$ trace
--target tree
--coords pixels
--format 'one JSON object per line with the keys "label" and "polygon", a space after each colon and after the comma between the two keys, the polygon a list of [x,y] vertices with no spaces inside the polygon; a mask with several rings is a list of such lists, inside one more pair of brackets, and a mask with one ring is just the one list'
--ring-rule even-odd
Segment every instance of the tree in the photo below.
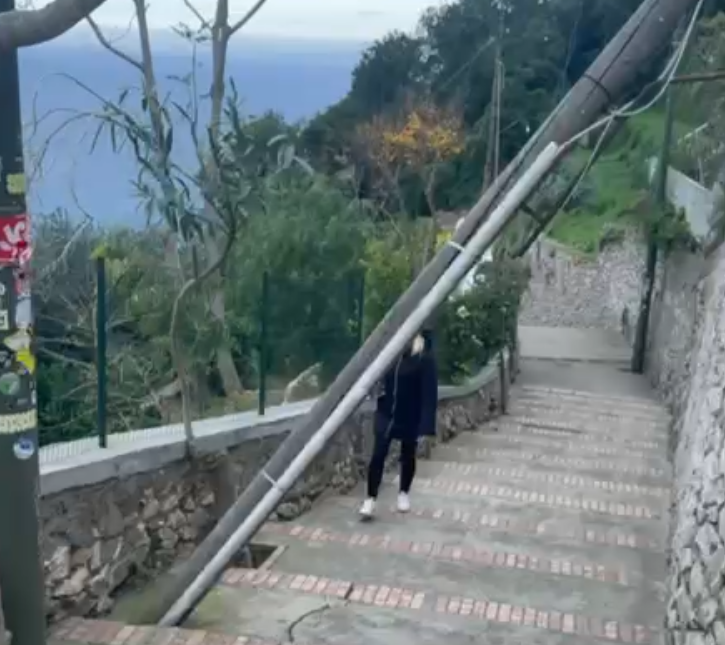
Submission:
{"label": "tree", "polygon": [[[683,142],[679,142],[678,149],[681,162],[688,163],[696,168],[695,177],[698,181],[706,185],[711,185],[716,181],[725,187],[725,150],[722,143],[725,132],[725,102],[722,91],[725,80],[688,84],[678,92],[678,97],[682,102],[681,107],[678,111],[696,126]],[[720,12],[711,17],[701,20],[698,26],[697,38],[686,65],[687,72],[702,72],[721,71],[725,66],[725,38],[722,33],[725,26],[725,13]],[[691,169],[683,166],[680,170],[686,171]]]}
{"label": "tree", "polygon": [[460,117],[453,111],[440,108],[427,99],[416,102],[411,100],[407,109],[398,117],[378,117],[360,127],[360,136],[372,161],[381,171],[390,188],[398,194],[400,213],[406,213],[406,208],[400,185],[401,176],[406,170],[422,180],[423,192],[430,215],[434,217],[437,210],[435,200],[436,176],[442,165],[461,153],[464,148],[464,136]]}
{"label": "tree", "polygon": [[63,34],[82,21],[103,4],[107,0],[54,0],[41,9],[18,9],[0,14],[0,54],[15,49],[36,45],[53,39]]}
{"label": "tree", "polygon": [[[192,441],[190,398],[191,376],[180,338],[181,321],[188,298],[202,287],[206,288],[208,312],[217,323],[215,360],[227,395],[239,393],[242,387],[230,349],[220,272],[244,217],[244,205],[253,189],[241,168],[227,162],[231,155],[237,162],[243,154],[230,155],[229,148],[243,138],[242,131],[248,124],[240,116],[236,103],[236,92],[226,101],[226,58],[229,41],[261,8],[267,0],[258,0],[240,20],[230,24],[228,0],[218,0],[213,20],[206,20],[189,1],[187,6],[198,21],[196,29],[182,23],[175,31],[191,43],[195,53],[199,43],[211,43],[213,75],[210,91],[210,116],[205,126],[200,123],[200,99],[197,94],[194,68],[188,78],[179,80],[191,95],[186,105],[161,94],[156,76],[144,0],[134,0],[140,45],[140,57],[136,58],[120,50],[106,38],[101,28],[89,17],[88,22],[101,44],[112,53],[138,70],[141,77],[141,89],[126,88],[116,101],[107,100],[77,81],[73,81],[98,99],[103,111],[99,115],[78,114],[71,119],[93,116],[99,123],[98,132],[107,131],[115,148],[130,147],[140,167],[136,188],[144,202],[150,219],[159,215],[172,233],[167,251],[176,256],[178,292],[170,316],[170,350],[181,388],[185,429],[190,446]],[[185,125],[196,152],[198,167],[191,169],[184,168],[174,158],[174,142],[179,140],[178,124]],[[129,99],[140,93],[142,112],[138,114],[128,107]],[[288,164],[295,159],[286,153],[279,159]]]}

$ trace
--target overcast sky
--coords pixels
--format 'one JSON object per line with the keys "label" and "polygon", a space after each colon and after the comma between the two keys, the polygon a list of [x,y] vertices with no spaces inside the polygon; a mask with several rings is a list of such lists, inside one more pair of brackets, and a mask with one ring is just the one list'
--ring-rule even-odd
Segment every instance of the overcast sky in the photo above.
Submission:
{"label": "overcast sky", "polygon": [[[441,4],[444,0],[269,0],[247,27],[247,32],[253,35],[298,38],[364,40],[374,39],[393,29],[412,30],[415,26],[418,18],[424,9],[432,5]],[[183,20],[190,22],[190,15],[182,0],[149,0],[149,19],[153,27],[168,27]],[[94,15],[98,22],[108,25],[125,26],[132,14],[130,0],[108,0]],[[240,17],[253,5],[252,0],[229,0],[233,15]],[[197,0],[193,3],[206,15],[213,16],[214,0]]]}

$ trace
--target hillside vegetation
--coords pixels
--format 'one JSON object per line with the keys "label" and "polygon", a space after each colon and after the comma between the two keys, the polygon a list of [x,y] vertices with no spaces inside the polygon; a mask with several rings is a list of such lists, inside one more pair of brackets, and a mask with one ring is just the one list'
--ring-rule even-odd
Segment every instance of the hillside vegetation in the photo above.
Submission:
{"label": "hillside vegetation", "polygon": [[[664,116],[659,110],[632,118],[611,142],[583,181],[568,208],[557,217],[547,232],[551,238],[587,254],[595,254],[605,243],[618,240],[629,230],[642,228],[643,220],[643,209],[650,187],[648,176],[647,160],[660,154],[664,130]],[[591,151],[580,147],[565,161],[564,176],[571,176],[588,161]],[[692,130],[694,125],[678,119],[674,125],[672,138],[676,141]],[[677,162],[676,154],[672,161]]]}
{"label": "hillside vegetation", "polygon": [[[315,374],[304,393],[314,395],[329,382],[423,266],[441,239],[439,223],[452,212],[470,207],[482,190],[489,141],[493,71],[498,49],[506,69],[500,121],[500,168],[513,156],[637,6],[640,0],[458,0],[425,12],[414,35],[392,33],[369,47],[355,69],[349,94],[305,125],[288,124],[277,114],[244,117],[232,82],[217,121],[200,125],[196,107],[210,98],[189,78],[178,79],[190,96],[188,106],[151,94],[140,82],[117,97],[95,97],[101,104],[88,118],[96,137],[109,137],[117,154],[130,156],[139,168],[133,188],[150,225],[144,231],[77,226],[62,212],[39,220],[36,249],[40,412],[44,442],[94,434],[97,379],[94,364],[98,299],[92,257],[106,258],[109,289],[100,300],[108,307],[108,423],[113,433],[172,420],[254,408],[264,373],[271,401],[281,401],[287,384],[301,374]],[[442,380],[458,381],[482,366],[510,337],[526,275],[519,264],[499,262],[483,267],[473,289],[450,300],[434,317]],[[644,182],[643,158],[658,148],[658,116],[645,115],[618,135],[569,208],[553,225],[552,236],[592,253],[607,230],[633,221]],[[189,170],[176,151],[173,111],[193,132],[198,166]],[[571,173],[588,152],[580,149],[567,163]],[[641,70],[644,81],[661,68],[662,59]]]}

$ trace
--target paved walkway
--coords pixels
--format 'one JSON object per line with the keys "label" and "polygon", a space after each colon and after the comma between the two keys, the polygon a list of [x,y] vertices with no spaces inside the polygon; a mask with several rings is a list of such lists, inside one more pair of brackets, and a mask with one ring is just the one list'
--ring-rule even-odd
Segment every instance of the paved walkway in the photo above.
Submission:
{"label": "paved walkway", "polygon": [[294,523],[268,524],[254,541],[279,547],[266,571],[229,570],[181,630],[154,631],[111,624],[80,623],[60,635],[72,641],[122,645],[214,643],[218,645],[292,643],[303,645],[459,645],[484,642],[504,645],[621,642],[656,643],[663,620],[664,545],[669,499],[669,467],[666,455],[668,418],[642,380],[622,371],[616,357],[611,364],[525,360],[509,414],[436,449],[431,460],[420,463],[412,497],[414,511],[406,517],[394,513],[395,475],[390,475],[377,521],[361,524],[355,514],[362,494],[330,497]]}
{"label": "paved walkway", "polygon": [[573,361],[577,362],[614,363],[629,365],[631,357],[631,349],[623,342],[621,334],[611,330],[523,326],[519,326],[519,333],[522,355],[533,360]]}

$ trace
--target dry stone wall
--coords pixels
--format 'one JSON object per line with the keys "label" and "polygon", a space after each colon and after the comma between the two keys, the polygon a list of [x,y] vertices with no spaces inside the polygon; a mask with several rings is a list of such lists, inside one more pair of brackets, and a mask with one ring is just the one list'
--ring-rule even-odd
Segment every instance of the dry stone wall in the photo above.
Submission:
{"label": "dry stone wall", "polygon": [[520,321],[523,325],[554,327],[600,328],[622,331],[630,341],[639,306],[644,265],[644,245],[632,234],[621,242],[604,247],[595,260],[577,253],[551,240],[543,238],[538,241],[529,253],[531,277],[529,288],[523,299]]}
{"label": "dry stone wall", "polygon": [[[91,616],[107,613],[113,606],[115,598],[128,586],[152,577],[189,553],[211,528],[235,496],[244,489],[288,433],[291,421],[264,437],[243,441],[228,450],[211,454],[192,462],[185,460],[172,461],[160,468],[122,478],[116,477],[91,485],[46,495],[41,499],[42,542],[45,565],[48,616],[51,621],[70,615]],[[317,496],[327,490],[348,491],[359,481],[372,448],[371,413],[364,409],[352,417],[279,506],[273,520],[289,521],[308,510]],[[500,398],[498,370],[493,367],[481,382],[441,402],[438,415],[438,436],[420,447],[424,456],[437,441],[446,441],[462,431],[471,430],[497,411]]]}
{"label": "dry stone wall", "polygon": [[669,601],[666,620],[668,642],[680,645],[725,645],[725,249],[721,249],[706,259],[690,256],[675,256],[668,258],[664,268],[653,318],[653,333],[649,350],[649,372],[654,383],[659,386],[678,418],[673,442],[674,454],[674,477],[668,587]]}

